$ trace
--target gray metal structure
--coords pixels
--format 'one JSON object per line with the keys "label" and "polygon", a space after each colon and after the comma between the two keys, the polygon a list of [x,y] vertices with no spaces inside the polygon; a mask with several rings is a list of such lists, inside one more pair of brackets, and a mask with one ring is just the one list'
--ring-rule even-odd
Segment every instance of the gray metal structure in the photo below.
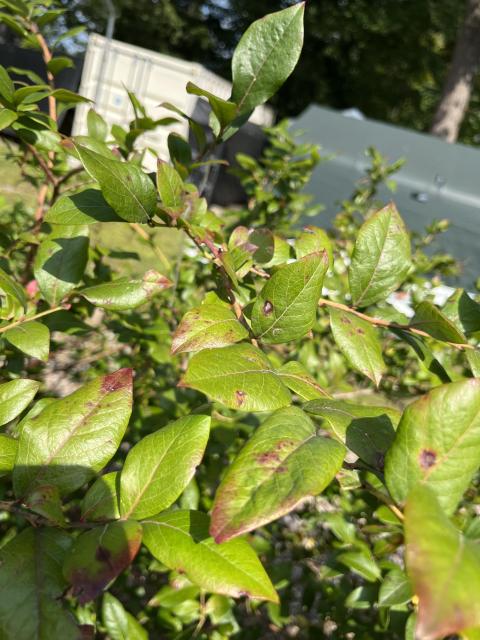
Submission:
{"label": "gray metal structure", "polygon": [[393,199],[410,229],[421,232],[431,220],[446,218],[451,221],[451,228],[440,237],[441,248],[453,255],[462,263],[463,273],[459,280],[451,283],[471,287],[480,274],[480,150],[458,144],[449,144],[432,136],[366,119],[352,118],[326,108],[311,105],[293,124],[294,129],[301,130],[303,140],[321,145],[323,155],[333,155],[331,159],[318,166],[307,191],[314,194],[316,201],[325,205],[325,210],[315,222],[325,227],[339,209],[338,203],[350,195],[355,182],[363,176],[369,163],[364,150],[373,145],[391,162],[404,157],[406,162],[401,171],[393,176],[397,183],[397,191],[393,194],[383,187],[378,197],[386,201]]}

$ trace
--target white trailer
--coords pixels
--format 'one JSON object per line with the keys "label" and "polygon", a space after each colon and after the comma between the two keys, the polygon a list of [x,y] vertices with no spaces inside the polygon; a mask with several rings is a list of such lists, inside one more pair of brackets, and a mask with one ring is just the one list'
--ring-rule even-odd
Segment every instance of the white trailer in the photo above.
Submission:
{"label": "white trailer", "polygon": [[[118,41],[108,39],[95,33],[89,36],[79,92],[94,102],[94,108],[110,124],[126,125],[135,117],[125,89],[132,91],[145,106],[149,115],[155,119],[176,115],[158,106],[163,102],[169,102],[191,116],[199,97],[187,93],[185,89],[187,82],[192,82],[224,99],[228,99],[231,92],[231,84],[199,64],[182,60]],[[164,160],[168,157],[167,140],[168,134],[173,131],[185,136],[187,132],[187,123],[182,122],[166,127],[160,127],[146,134],[140,139],[144,146],[152,146]],[[88,104],[77,105],[72,131],[72,135],[85,135]],[[255,110],[249,121],[262,126],[270,126],[274,119],[273,110],[266,105]],[[146,157],[146,167],[154,168],[153,158]]]}

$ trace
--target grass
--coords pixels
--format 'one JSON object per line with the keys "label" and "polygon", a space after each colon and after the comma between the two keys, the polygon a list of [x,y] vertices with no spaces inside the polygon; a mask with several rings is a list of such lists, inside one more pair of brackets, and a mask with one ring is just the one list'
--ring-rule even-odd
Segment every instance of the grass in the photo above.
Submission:
{"label": "grass", "polygon": [[[99,246],[106,250],[108,254],[104,261],[120,276],[142,274],[149,269],[155,269],[168,276],[166,263],[174,262],[182,246],[182,233],[174,229],[157,229],[148,231],[154,242],[155,249],[128,224],[122,223],[101,223],[90,226],[91,245]],[[8,145],[0,137],[0,224],[8,224],[8,219],[15,207],[22,203],[23,208],[33,215],[36,199],[36,190],[22,176],[20,170],[11,157],[12,152],[16,154],[16,145],[12,143]],[[142,226],[142,230],[147,231],[146,226]]]}

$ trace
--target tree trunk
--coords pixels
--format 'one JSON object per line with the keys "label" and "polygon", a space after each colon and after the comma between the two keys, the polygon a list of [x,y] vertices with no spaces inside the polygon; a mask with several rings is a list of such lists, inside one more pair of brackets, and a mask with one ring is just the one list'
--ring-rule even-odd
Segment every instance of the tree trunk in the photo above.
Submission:
{"label": "tree trunk", "polygon": [[434,116],[431,133],[444,139],[449,142],[455,142],[458,137],[459,130],[469,104],[474,78],[480,62],[480,0],[467,0],[467,6],[466,15],[457,40],[451,65],[446,79],[441,98]]}

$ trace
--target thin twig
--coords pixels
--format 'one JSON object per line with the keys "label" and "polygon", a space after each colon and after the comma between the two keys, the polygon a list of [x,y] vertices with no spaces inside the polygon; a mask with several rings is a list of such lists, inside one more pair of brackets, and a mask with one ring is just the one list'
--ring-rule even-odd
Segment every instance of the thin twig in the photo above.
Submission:
{"label": "thin twig", "polygon": [[467,349],[475,350],[475,346],[470,344],[460,344],[443,340],[439,340],[425,331],[418,329],[413,326],[389,321],[369,316],[360,312],[341,303],[338,303],[321,297],[319,301],[319,306],[329,306],[346,312],[354,315],[376,326],[392,329],[402,330],[417,335],[428,338],[432,338],[460,350]]}
{"label": "thin twig", "polygon": [[65,310],[70,308],[69,304],[66,303],[53,308],[52,308],[36,314],[32,316],[24,316],[18,320],[6,326],[0,327],[0,334],[20,325],[37,319],[56,312],[61,310]]}
{"label": "thin twig", "polygon": [[366,483],[364,488],[386,505],[399,520],[402,521],[404,520],[404,515],[402,511],[394,504],[390,497],[379,491],[372,486],[368,483]]}

